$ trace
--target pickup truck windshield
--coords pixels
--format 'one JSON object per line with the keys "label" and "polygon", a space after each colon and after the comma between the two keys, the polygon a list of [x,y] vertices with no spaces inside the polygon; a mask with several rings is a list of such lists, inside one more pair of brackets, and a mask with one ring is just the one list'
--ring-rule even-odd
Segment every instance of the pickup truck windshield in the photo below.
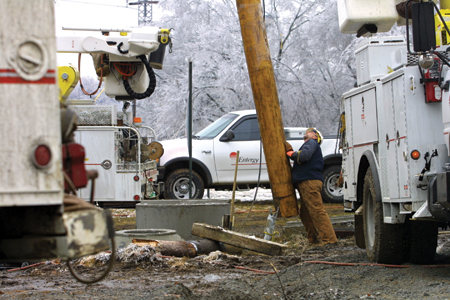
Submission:
{"label": "pickup truck windshield", "polygon": [[214,138],[235,119],[239,116],[236,114],[228,114],[223,116],[205,128],[195,135],[194,136],[195,138],[200,139],[212,139]]}

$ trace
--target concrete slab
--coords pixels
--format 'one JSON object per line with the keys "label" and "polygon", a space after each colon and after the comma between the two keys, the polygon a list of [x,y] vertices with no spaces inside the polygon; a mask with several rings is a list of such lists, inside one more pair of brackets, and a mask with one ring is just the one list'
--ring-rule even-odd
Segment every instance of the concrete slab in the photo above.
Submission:
{"label": "concrete slab", "polygon": [[203,223],[215,226],[222,226],[222,216],[230,214],[231,205],[230,200],[214,199],[202,199],[200,200],[146,200],[136,205],[136,229],[172,229],[176,231],[179,236],[186,240],[196,240],[198,237],[191,235],[192,224],[197,223]]}

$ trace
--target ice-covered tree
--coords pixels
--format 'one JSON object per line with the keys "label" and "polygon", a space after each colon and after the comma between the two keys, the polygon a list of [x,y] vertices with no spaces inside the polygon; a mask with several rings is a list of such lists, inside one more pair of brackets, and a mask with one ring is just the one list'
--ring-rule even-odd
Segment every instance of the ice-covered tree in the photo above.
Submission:
{"label": "ice-covered tree", "polygon": [[[137,101],[137,112],[144,122],[156,130],[160,139],[185,136],[188,90],[188,61],[192,60],[193,70],[193,111],[194,133],[229,111],[255,108],[249,79],[235,0],[161,0],[159,4],[165,13],[155,25],[165,28],[171,28],[172,45],[167,47],[163,70],[155,70],[157,78],[156,92],[146,100]],[[330,0],[266,0],[263,5],[268,39],[270,45],[283,119],[285,126],[316,126],[326,134],[336,133],[339,116],[339,100],[342,93],[354,85],[355,73],[352,68],[352,54],[351,47],[354,37],[340,33],[338,27],[336,3]],[[108,99],[99,98],[102,103]]]}

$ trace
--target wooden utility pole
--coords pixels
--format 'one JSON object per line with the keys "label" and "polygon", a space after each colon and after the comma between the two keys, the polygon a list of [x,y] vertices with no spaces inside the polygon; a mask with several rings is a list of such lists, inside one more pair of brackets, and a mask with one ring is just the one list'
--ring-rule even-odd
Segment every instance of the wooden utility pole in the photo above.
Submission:
{"label": "wooden utility pole", "polygon": [[263,17],[263,13],[260,0],[236,0],[246,58],[261,135],[267,166],[269,178],[276,209],[280,206],[280,212],[282,217],[289,217],[298,215],[298,207],[294,188],[291,179],[291,168],[285,153],[285,136],[275,79]]}

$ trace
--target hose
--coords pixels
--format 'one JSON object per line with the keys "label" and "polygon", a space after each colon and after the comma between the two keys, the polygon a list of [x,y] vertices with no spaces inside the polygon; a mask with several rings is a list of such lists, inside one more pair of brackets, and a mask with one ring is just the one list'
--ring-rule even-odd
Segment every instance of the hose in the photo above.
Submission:
{"label": "hose", "polygon": [[409,265],[392,265],[388,264],[372,263],[343,263],[339,262],[319,261],[306,261],[303,263],[318,264],[323,264],[341,266],[379,266],[395,268],[407,268],[412,267]]}
{"label": "hose", "polygon": [[111,237],[111,253],[106,269],[99,273],[98,277],[92,279],[84,276],[77,272],[75,268],[70,260],[67,260],[66,263],[70,272],[74,278],[80,282],[87,284],[90,284],[98,282],[105,278],[113,268],[115,262],[116,250],[116,246],[114,237]]}
{"label": "hose", "polygon": [[141,60],[145,67],[149,76],[149,84],[146,91],[143,93],[138,93],[134,91],[133,90],[130,85],[127,78],[126,80],[125,76],[123,80],[124,87],[126,91],[129,95],[135,99],[143,99],[148,97],[151,96],[155,89],[156,83],[156,78],[155,74],[148,61],[145,55],[141,55],[137,57]]}
{"label": "hose", "polygon": [[[94,92],[90,93],[89,93],[85,90],[83,85],[82,82],[81,75],[79,79],[80,87],[83,93],[88,96],[91,96],[97,93],[100,88],[102,84],[103,76],[103,66],[100,71],[100,78],[99,83],[97,88]],[[78,70],[80,73],[81,74],[81,53],[79,53],[78,60]],[[101,65],[103,65],[103,54],[101,57]]]}

